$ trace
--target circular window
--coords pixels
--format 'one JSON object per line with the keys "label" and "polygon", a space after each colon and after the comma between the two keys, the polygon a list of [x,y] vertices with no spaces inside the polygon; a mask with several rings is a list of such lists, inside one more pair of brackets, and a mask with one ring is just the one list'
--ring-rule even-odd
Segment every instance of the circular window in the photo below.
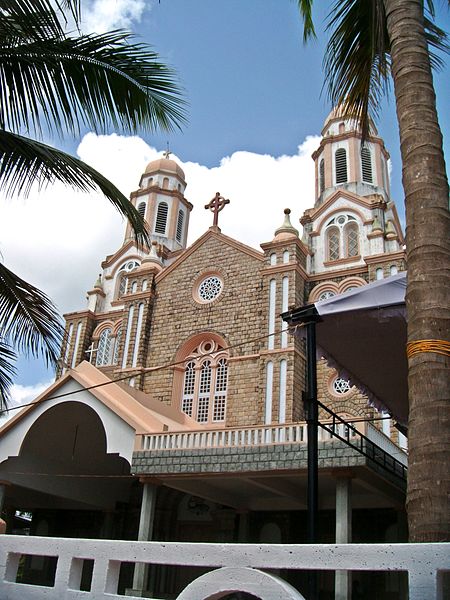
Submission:
{"label": "circular window", "polygon": [[197,291],[197,297],[198,301],[205,303],[211,302],[217,298],[221,294],[223,287],[223,283],[219,276],[215,275],[210,275],[202,280],[198,286]]}
{"label": "circular window", "polygon": [[336,295],[334,291],[330,290],[328,290],[321,293],[318,299],[318,301],[322,301],[332,297]]}
{"label": "circular window", "polygon": [[333,382],[332,386],[335,393],[339,395],[342,395],[350,391],[351,387],[350,383],[349,381],[342,378],[336,378]]}

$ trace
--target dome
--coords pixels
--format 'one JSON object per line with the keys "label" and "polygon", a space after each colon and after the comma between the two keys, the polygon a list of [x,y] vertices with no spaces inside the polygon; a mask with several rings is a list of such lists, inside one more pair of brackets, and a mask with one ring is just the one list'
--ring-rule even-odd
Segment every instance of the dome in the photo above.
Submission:
{"label": "dome", "polygon": [[145,169],[144,175],[152,174],[161,171],[176,174],[180,179],[185,180],[185,173],[181,168],[175,161],[164,157],[150,162]]}
{"label": "dome", "polygon": [[[356,125],[357,119],[355,114],[350,113],[346,114],[345,106],[339,105],[332,109],[325,120],[324,125],[322,131],[322,136],[325,136],[327,129],[333,121],[349,121],[352,123],[352,127],[356,130]],[[370,135],[377,135],[377,131],[372,120],[373,119],[369,119],[370,125]]]}

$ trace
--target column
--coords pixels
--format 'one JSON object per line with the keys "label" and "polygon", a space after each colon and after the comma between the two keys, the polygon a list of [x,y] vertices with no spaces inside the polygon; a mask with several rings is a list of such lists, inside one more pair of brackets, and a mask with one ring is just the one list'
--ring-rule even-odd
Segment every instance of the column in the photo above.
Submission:
{"label": "column", "polygon": [[[157,492],[157,486],[149,483],[144,483],[138,535],[138,541],[149,541],[152,539],[153,531],[155,508]],[[142,563],[136,563],[135,565],[132,590],[127,590],[127,595],[143,597],[149,597],[145,588],[147,581],[149,569],[149,565]]]}
{"label": "column", "polygon": [[[336,543],[339,544],[351,543],[352,535],[352,519],[351,496],[351,479],[348,477],[339,477],[336,481]],[[335,575],[335,600],[351,600],[351,571],[336,570]]]}

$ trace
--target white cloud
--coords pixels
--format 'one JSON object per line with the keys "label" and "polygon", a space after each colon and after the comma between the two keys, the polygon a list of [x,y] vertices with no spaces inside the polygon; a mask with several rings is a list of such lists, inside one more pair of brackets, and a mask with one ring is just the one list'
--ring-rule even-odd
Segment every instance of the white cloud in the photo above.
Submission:
{"label": "white cloud", "polygon": [[143,0],[94,0],[90,2],[83,3],[82,18],[82,28],[84,33],[104,33],[116,29],[125,29],[130,30],[134,24],[140,22],[144,10],[149,9],[150,5]]}
{"label": "white cloud", "polygon": [[[84,309],[86,305],[85,294],[93,285],[106,255],[115,252],[122,244],[125,226],[123,219],[107,200],[98,193],[84,194],[56,184],[40,192],[33,190],[28,200],[1,200],[0,239],[0,253],[6,266],[47,293],[54,301],[61,313]],[[294,226],[300,229],[299,218],[307,207],[312,207],[314,200],[314,171],[311,153],[317,148],[320,138],[312,135],[299,146],[296,155],[275,157],[240,150],[222,159],[219,165],[211,168],[194,162],[183,162],[173,155],[185,172],[187,184],[186,196],[194,205],[190,221],[189,245],[212,225],[212,214],[203,208],[217,192],[230,199],[230,204],[219,214],[219,225],[223,233],[258,249],[260,244],[271,240],[284,218],[283,209],[288,207],[292,209],[291,219]],[[147,163],[161,156],[161,152],[147,145],[141,138],[115,135],[99,136],[89,132],[78,146],[78,155],[114,182],[127,196],[138,187],[140,177]],[[14,404],[23,404],[37,396],[50,384],[46,382],[33,386],[14,385],[12,392]]]}
{"label": "white cloud", "polygon": [[11,389],[11,398],[8,406],[11,410],[3,414],[0,418],[0,426],[1,426],[18,412],[18,409],[14,409],[14,407],[24,406],[32,401],[48,388],[54,381],[50,381],[42,382],[35,385],[30,385],[26,386],[18,384],[14,384]]}
{"label": "white cloud", "polygon": [[[18,274],[44,290],[55,302],[62,312],[82,309],[85,305],[85,292],[91,288],[101,269],[100,265],[105,256],[114,252],[122,243],[125,224],[120,215],[99,193],[83,194],[56,184],[42,192],[33,191],[27,200],[3,201],[0,225],[0,249],[6,265]],[[184,163],[174,156],[185,172],[188,185],[186,195],[194,205],[190,222],[189,244],[205,232],[212,223],[212,214],[203,208],[218,191],[232,202],[219,214],[219,224],[223,233],[259,249],[260,243],[272,240],[275,230],[283,221],[283,208],[290,207],[293,226],[300,228],[298,220],[305,209],[313,205],[314,173],[311,153],[318,146],[319,138],[310,136],[300,145],[296,155],[276,157],[243,151],[236,152],[222,160],[219,166],[210,168],[193,162]],[[147,163],[162,154],[138,137],[128,137],[116,135],[99,136],[89,132],[78,146],[78,155],[109,178],[127,195],[138,187],[139,179]]]}

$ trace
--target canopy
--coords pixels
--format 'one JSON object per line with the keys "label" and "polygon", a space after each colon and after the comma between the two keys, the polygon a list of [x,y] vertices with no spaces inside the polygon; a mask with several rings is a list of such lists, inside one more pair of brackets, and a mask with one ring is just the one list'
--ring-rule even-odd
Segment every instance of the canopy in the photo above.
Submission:
{"label": "canopy", "polygon": [[[315,318],[317,322],[316,337],[318,354],[339,371],[340,376],[347,379],[363,391],[377,408],[387,411],[402,424],[406,425],[408,416],[408,398],[406,344],[407,338],[405,301],[406,271],[369,284],[312,305],[295,309],[283,314],[283,319],[292,324],[308,322]],[[297,335],[304,336],[304,328],[297,328]]]}

